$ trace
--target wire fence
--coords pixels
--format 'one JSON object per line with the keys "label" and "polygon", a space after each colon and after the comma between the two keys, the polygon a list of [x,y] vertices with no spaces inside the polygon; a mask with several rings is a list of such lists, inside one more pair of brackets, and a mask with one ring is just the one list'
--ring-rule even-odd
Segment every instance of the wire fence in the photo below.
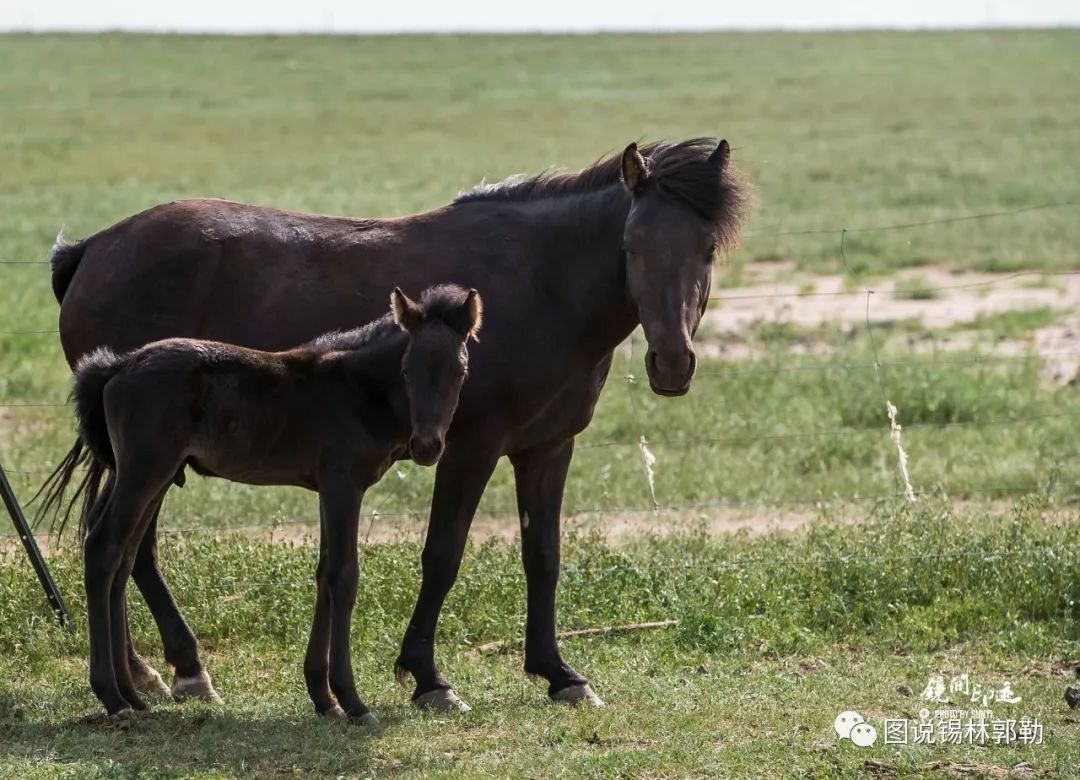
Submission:
{"label": "wire fence", "polygon": [[[880,358],[875,332],[882,325],[873,321],[874,303],[882,293],[860,276],[847,260],[846,234],[906,230],[965,222],[1014,217],[1035,211],[1076,207],[1080,202],[1064,201],[1007,210],[877,226],[751,232],[744,237],[750,240],[759,238],[836,235],[838,262],[852,287],[830,291],[803,290],[716,294],[709,299],[713,303],[822,296],[865,299],[863,325],[873,359],[867,361],[815,360],[791,364],[699,370],[698,380],[716,381],[747,376],[777,376],[799,372],[867,371],[873,374],[876,393],[880,396],[880,426],[846,426],[817,430],[754,431],[732,435],[697,434],[667,435],[650,439],[636,390],[639,385],[635,372],[636,337],[632,334],[627,345],[627,366],[624,376],[633,437],[580,441],[577,449],[602,451],[617,448],[636,448],[640,456],[642,480],[650,502],[644,505],[567,507],[566,512],[573,515],[684,513],[718,509],[751,509],[765,507],[881,504],[955,495],[1011,496],[1047,492],[1047,482],[1028,482],[1009,485],[937,487],[921,491],[911,482],[901,432],[923,429],[979,429],[994,426],[1015,426],[1080,416],[1080,407],[1006,416],[900,424],[904,411],[903,399],[891,397],[888,372],[922,370],[932,367],[958,367],[1080,359],[1080,350],[1028,351],[1021,354],[987,354],[890,360]],[[689,448],[869,435],[887,436],[894,452],[893,477],[897,490],[888,493],[804,496],[731,500],[720,497],[698,502],[659,502],[654,481],[657,460],[652,448]],[[1080,275],[1080,270],[1024,270],[991,278],[904,290],[904,296],[919,298],[960,290],[989,289],[1030,275],[1048,279]],[[171,536],[207,533],[269,531],[295,523],[282,521],[225,527],[183,526],[162,530]],[[0,402],[0,411],[10,414],[65,411],[71,405],[62,398]],[[383,512],[368,510],[371,523],[384,518],[424,518],[428,512],[427,506]],[[42,327],[0,331],[0,339],[56,335],[59,329]],[[28,464],[17,464],[7,472],[28,477],[48,474],[52,469]],[[494,517],[518,517],[516,508],[506,507],[476,513]],[[0,260],[0,265],[46,265],[45,260]],[[1068,463],[1077,458],[1077,453],[1063,453],[1055,462]]]}

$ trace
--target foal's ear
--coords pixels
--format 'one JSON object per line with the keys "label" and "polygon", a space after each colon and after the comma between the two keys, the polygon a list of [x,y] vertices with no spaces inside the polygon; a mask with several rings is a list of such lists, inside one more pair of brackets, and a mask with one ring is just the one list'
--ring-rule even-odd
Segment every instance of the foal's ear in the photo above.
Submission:
{"label": "foal's ear", "polygon": [[466,339],[471,338],[475,341],[479,340],[477,334],[481,327],[482,323],[483,304],[480,295],[476,289],[470,289],[462,307],[466,325],[465,332]]}
{"label": "foal's ear", "polygon": [[621,163],[621,178],[627,189],[633,194],[639,194],[647,183],[649,175],[647,163],[638,150],[636,143],[630,143],[623,152]]}
{"label": "foal's ear", "polygon": [[723,171],[728,165],[730,158],[730,147],[726,139],[722,139],[719,143],[717,147],[708,159],[708,162],[718,169],[719,171]]}
{"label": "foal's ear", "polygon": [[423,314],[422,308],[408,297],[399,287],[395,287],[390,296],[390,307],[395,323],[404,330],[408,331],[420,324]]}

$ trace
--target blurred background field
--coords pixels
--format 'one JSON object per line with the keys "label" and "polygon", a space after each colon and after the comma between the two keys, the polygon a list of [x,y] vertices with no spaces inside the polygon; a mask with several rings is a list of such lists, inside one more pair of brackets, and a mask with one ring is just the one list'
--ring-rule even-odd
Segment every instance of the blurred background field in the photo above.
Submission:
{"label": "blurred background field", "polygon": [[[704,329],[702,375],[689,398],[670,402],[622,379],[642,369],[620,355],[592,427],[581,438],[566,500],[569,508],[652,506],[636,444],[641,434],[657,443],[656,498],[664,504],[872,496],[895,491],[894,458],[860,311],[829,317],[840,299],[817,296],[832,283],[897,286],[871,301],[882,360],[941,359],[958,362],[886,367],[882,376],[902,424],[962,424],[950,429],[911,430],[908,437],[915,487],[961,497],[1006,485],[1044,484],[1061,501],[1074,495],[1078,427],[1074,364],[1030,359],[965,364],[964,359],[1078,352],[1076,278],[1048,275],[1080,267],[1080,210],[1065,205],[994,218],[845,236],[846,272],[839,254],[839,229],[910,223],[1080,201],[1080,101],[1075,101],[1078,35],[1072,31],[1017,32],[754,34],[563,37],[219,38],[128,35],[0,37],[4,187],[0,194],[0,260],[44,260],[56,231],[82,236],[153,204],[178,197],[215,196],[328,213],[389,216],[436,207],[477,182],[556,165],[578,168],[634,140],[723,134],[758,190],[758,211],[728,269],[718,272],[716,296],[781,290],[788,298],[713,302],[715,318],[742,302],[743,317]],[[194,479],[182,498],[173,498],[167,527],[297,522],[314,518],[311,498],[297,491],[254,490]],[[72,419],[63,407],[0,407],[0,457],[25,497],[67,447]],[[62,402],[70,384],[55,335],[0,335],[0,403]],[[45,265],[0,265],[0,331],[51,330],[57,314]],[[386,512],[425,510],[431,475],[404,464],[372,494],[369,505]],[[972,272],[1032,272],[1008,281],[983,273],[984,288],[969,290],[970,319],[942,327],[917,315],[949,304],[956,291],[919,290],[968,283]],[[485,499],[484,511],[513,510],[508,469],[501,469]],[[910,298],[917,316],[877,316],[887,298]],[[979,297],[1003,286],[1017,295],[979,307]],[[819,311],[814,328],[799,327],[798,314]],[[819,365],[829,370],[764,371]]]}

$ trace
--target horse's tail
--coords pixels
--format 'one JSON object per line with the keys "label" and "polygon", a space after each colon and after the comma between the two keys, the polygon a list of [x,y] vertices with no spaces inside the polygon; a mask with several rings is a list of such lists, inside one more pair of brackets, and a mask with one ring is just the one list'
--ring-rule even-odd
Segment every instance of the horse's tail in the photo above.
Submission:
{"label": "horse's tail", "polygon": [[54,520],[54,530],[58,537],[62,532],[78,499],[82,495],[82,508],[80,514],[79,535],[82,540],[88,531],[87,518],[100,493],[102,481],[107,472],[115,471],[115,458],[107,426],[103,397],[105,386],[127,363],[127,358],[105,348],[100,348],[80,359],[76,367],[76,379],[72,395],[78,420],[79,436],[69,452],[39,490],[36,496],[45,495],[37,513],[38,519],[62,505],[64,494],[79,466],[88,462],[88,468],[70,500]]}
{"label": "horse's tail", "polygon": [[57,538],[61,536],[75,504],[79,498],[89,487],[89,473],[80,481],[72,498],[64,506],[64,496],[77,470],[90,459],[90,454],[80,437],[31,499],[31,504],[41,499],[35,513],[35,523],[40,522],[46,515],[53,514],[52,526],[50,530]]}
{"label": "horse's tail", "polygon": [[58,303],[62,303],[64,297],[81,260],[88,244],[88,238],[72,243],[66,243],[63,237],[62,229],[56,238],[49,260],[51,268],[52,284],[53,291]]}

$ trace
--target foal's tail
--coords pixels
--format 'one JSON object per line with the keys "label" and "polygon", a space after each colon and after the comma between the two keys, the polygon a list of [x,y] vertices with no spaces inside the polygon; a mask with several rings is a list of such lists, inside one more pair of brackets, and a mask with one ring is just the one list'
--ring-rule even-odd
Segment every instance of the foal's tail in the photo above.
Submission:
{"label": "foal's tail", "polygon": [[[82,358],[77,364],[75,384],[72,395],[78,421],[79,435],[71,449],[38,491],[34,498],[44,497],[35,515],[39,519],[57,509],[52,531],[59,537],[63,532],[76,502],[82,497],[82,505],[79,516],[79,539],[84,539],[88,531],[87,518],[100,493],[102,481],[107,472],[115,471],[115,459],[105,417],[103,395],[105,386],[127,362],[125,358],[106,348],[100,348]],[[88,467],[70,500],[64,506],[64,495],[77,470],[85,463]]]}
{"label": "foal's tail", "polygon": [[112,349],[101,347],[84,356],[78,361],[75,372],[76,376],[72,396],[75,406],[80,439],[84,441],[94,461],[110,471],[115,469],[115,458],[107,426],[103,397],[105,386],[127,363],[127,357],[116,353]]}

